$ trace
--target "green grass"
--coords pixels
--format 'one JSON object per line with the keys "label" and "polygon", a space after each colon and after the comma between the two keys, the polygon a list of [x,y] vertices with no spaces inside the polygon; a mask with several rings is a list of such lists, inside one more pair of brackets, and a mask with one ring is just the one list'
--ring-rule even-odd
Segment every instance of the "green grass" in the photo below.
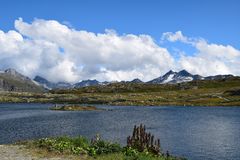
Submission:
{"label": "green grass", "polygon": [[47,152],[51,153],[55,153],[65,155],[74,155],[79,156],[79,160],[82,157],[89,157],[86,159],[108,160],[182,160],[185,158],[179,158],[171,156],[169,157],[168,158],[162,155],[154,155],[146,151],[142,152],[140,152],[134,149],[126,147],[122,147],[117,143],[110,142],[102,140],[98,137],[97,136],[94,140],[90,141],[84,137],[81,136],[73,138],[65,136],[63,137],[49,138],[45,138],[25,143],[29,148],[36,148],[47,151]]}
{"label": "green grass", "polygon": [[155,106],[184,106],[240,106],[240,96],[239,92],[240,88],[240,77],[236,77],[225,80],[211,80],[194,81],[186,83],[176,84],[144,84],[122,83],[115,83],[104,86],[94,86],[81,88],[77,89],[61,90],[54,90],[47,93],[28,93],[24,92],[20,93],[14,92],[4,92],[0,93],[0,102],[29,102],[52,103],[92,104],[120,105]]}

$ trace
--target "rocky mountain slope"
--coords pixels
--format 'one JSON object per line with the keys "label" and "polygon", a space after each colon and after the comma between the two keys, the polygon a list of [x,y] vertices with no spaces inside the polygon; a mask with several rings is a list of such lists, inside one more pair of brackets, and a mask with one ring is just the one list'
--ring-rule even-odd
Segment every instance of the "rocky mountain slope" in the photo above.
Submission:
{"label": "rocky mountain slope", "polygon": [[44,88],[39,85],[35,82],[30,79],[30,78],[23,75],[17,72],[16,70],[12,69],[7,69],[4,71],[0,71],[0,90],[3,91],[7,91],[24,92],[40,92],[44,91]]}

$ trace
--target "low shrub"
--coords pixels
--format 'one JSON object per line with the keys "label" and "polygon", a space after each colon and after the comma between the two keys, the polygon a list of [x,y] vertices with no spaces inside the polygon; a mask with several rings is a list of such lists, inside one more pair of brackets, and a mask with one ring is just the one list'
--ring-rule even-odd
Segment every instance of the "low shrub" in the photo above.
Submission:
{"label": "low shrub", "polygon": [[121,147],[118,143],[114,143],[102,140],[98,134],[90,141],[84,137],[80,136],[79,137],[71,138],[66,136],[54,138],[43,138],[34,142],[35,146],[46,149],[49,151],[53,151],[61,153],[69,153],[77,155],[81,155],[86,154],[95,158],[100,157],[103,155],[115,155],[113,156],[119,155],[126,160],[181,160],[184,158],[177,158],[170,156],[168,152],[165,154],[160,151],[160,144],[159,140],[154,141],[153,135],[145,132],[145,126],[142,125],[138,127],[136,125],[134,128],[132,137],[128,137],[127,146]]}

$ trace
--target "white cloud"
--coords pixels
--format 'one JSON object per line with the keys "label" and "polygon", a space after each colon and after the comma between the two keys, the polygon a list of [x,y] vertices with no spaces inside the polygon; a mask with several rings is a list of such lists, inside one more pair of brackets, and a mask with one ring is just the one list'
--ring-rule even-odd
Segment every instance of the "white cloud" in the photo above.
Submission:
{"label": "white cloud", "polygon": [[[224,74],[229,74],[240,75],[240,69],[239,71],[240,63],[239,65],[240,59],[240,51],[228,45],[227,46],[214,44],[209,44],[205,41],[202,41],[202,40],[195,43],[195,46],[197,50],[196,54],[192,56],[188,56],[182,57],[180,61],[180,65],[184,68],[188,69],[189,67],[189,71],[193,71],[200,74],[207,76],[207,75]],[[186,65],[187,63],[189,66],[188,68]]]}
{"label": "white cloud", "polygon": [[183,35],[181,31],[178,31],[174,33],[170,32],[167,32],[163,33],[161,39],[162,41],[167,40],[171,42],[181,41],[182,42],[186,43],[190,43],[191,40],[187,37]]}
{"label": "white cloud", "polygon": [[167,49],[163,48],[156,44],[152,38],[148,35],[136,35],[130,34],[118,35],[116,31],[112,30],[106,30],[105,33],[94,33],[81,30],[76,30],[53,20],[46,20],[36,19],[31,23],[26,23],[21,18],[15,21],[15,27],[17,31],[9,31],[8,33],[0,32],[0,41],[2,37],[10,45],[0,45],[0,62],[2,68],[13,67],[17,69],[21,72],[31,77],[38,75],[36,74],[43,76],[52,81],[62,81],[75,82],[82,79],[95,78],[102,80],[129,80],[138,77],[146,81],[156,77],[174,67],[174,60]]}
{"label": "white cloud", "polygon": [[95,33],[82,30],[77,30],[53,20],[48,20],[36,19],[31,23],[24,22],[21,18],[15,21],[15,30],[11,30],[6,33],[0,30],[0,68],[4,69],[10,67],[14,68],[26,75],[32,77],[39,75],[56,82],[61,81],[74,82],[85,79],[97,79],[101,81],[108,80],[130,80],[135,78],[139,78],[145,81],[150,80],[157,77],[171,69],[175,70],[186,69],[192,73],[204,75],[225,74],[230,74],[240,75],[240,51],[229,45],[210,44],[203,39],[190,38],[186,36],[180,31],[163,33],[162,40],[167,40],[171,42],[179,41],[195,47],[197,52],[191,55],[187,54],[181,55],[180,59],[174,59],[167,49],[158,45],[150,35],[142,35],[126,34],[120,35],[115,31],[107,28],[104,33]]}
{"label": "white cloud", "polygon": [[224,45],[215,44],[211,43],[211,44],[207,43],[207,41],[201,38],[195,39],[197,38],[190,38],[183,35],[181,31],[179,31],[175,33],[169,32],[163,34],[163,40],[167,40],[171,42],[174,42],[179,41],[188,44],[192,45],[198,51],[191,56],[184,54],[186,55],[181,55],[181,57],[179,61],[178,62],[178,67],[184,69],[185,69],[193,73],[198,74],[205,76],[220,74],[229,74],[240,75],[240,69],[239,71],[240,65],[240,51],[229,45],[224,46]]}

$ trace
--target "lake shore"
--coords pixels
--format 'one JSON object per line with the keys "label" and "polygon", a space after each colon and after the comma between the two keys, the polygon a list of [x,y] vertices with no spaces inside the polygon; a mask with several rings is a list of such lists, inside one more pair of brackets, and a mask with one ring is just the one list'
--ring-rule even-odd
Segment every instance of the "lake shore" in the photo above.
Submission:
{"label": "lake shore", "polygon": [[188,160],[182,157],[177,157],[170,155],[169,151],[165,152],[162,149],[160,143],[160,139],[155,139],[153,134],[146,131],[145,125],[141,124],[137,127],[135,124],[132,135],[127,137],[127,145],[123,146],[116,142],[103,140],[99,134],[97,134],[92,138],[90,139],[80,135],[75,137],[67,136],[57,136],[45,138],[30,140],[19,141],[15,143],[6,145],[0,145],[0,160],[31,160],[35,159],[40,160],[61,160],[65,159],[72,160],[84,160],[86,159],[91,160],[95,159],[100,160],[127,160],[145,159],[152,160]]}
{"label": "lake shore", "polygon": [[[197,160],[205,159],[209,158],[214,159],[236,159],[239,155],[239,146],[235,140],[239,138],[239,107],[171,107],[134,107],[130,106],[126,107],[116,106],[95,106],[106,110],[111,109],[111,112],[105,111],[89,111],[85,112],[77,111],[52,111],[48,108],[54,104],[13,104],[1,104],[0,121],[1,125],[0,134],[0,144],[10,144],[19,141],[29,140],[44,137],[54,137],[66,135],[74,136],[82,135],[90,139],[99,133],[106,140],[117,142],[124,146],[126,145],[126,140],[127,136],[132,135],[129,129],[134,127],[136,123],[140,123],[147,124],[148,130],[156,135],[156,138],[160,137],[164,154],[168,149],[171,154]],[[231,150],[228,155],[222,151],[218,143],[222,138],[227,146],[227,150]],[[231,128],[231,130],[223,128],[223,126]],[[204,148],[204,150],[199,151],[199,147]],[[203,141],[204,137],[206,141]],[[208,153],[212,153],[210,156]]]}
{"label": "lake shore", "polygon": [[0,103],[39,103],[62,104],[85,104],[94,105],[98,104],[102,105],[121,106],[240,106],[240,96],[233,96],[221,95],[214,93],[204,94],[200,93],[190,94],[192,93],[178,91],[177,93],[168,91],[170,92],[160,92],[138,93],[94,93],[72,94],[68,93],[68,94],[59,93],[59,94],[46,93],[12,92],[4,92],[0,93]]}
{"label": "lake shore", "polygon": [[[3,160],[114,160],[124,160],[124,157],[119,157],[123,155],[116,154],[106,155],[99,157],[96,158],[85,155],[81,155],[81,156],[78,155],[64,154],[53,152],[49,152],[45,150],[41,149],[33,148],[28,147],[30,146],[24,145],[20,145],[12,144],[10,145],[0,145],[0,159]],[[182,160],[179,158],[170,158],[167,160]],[[161,159],[154,158],[152,159],[148,159],[151,160],[166,160],[161,158]]]}
{"label": "lake shore", "polygon": [[103,140],[98,134],[90,140],[82,136],[73,137],[63,136],[59,137],[43,138],[34,140],[18,142],[14,144],[6,145],[0,145],[0,152],[4,153],[0,155],[0,159],[4,159],[7,157],[13,160],[25,160],[24,157],[27,159],[51,159],[49,160],[56,159],[63,160],[61,159],[77,160],[81,160],[86,159],[91,160],[95,159],[100,160],[127,160],[143,159],[154,160],[186,160],[186,158],[181,157],[177,157],[170,155],[168,151],[165,154],[160,147],[160,140],[158,145],[156,144],[152,144],[151,139],[149,139],[149,143],[141,140],[143,137],[145,140],[145,136],[141,135],[142,133],[147,135],[151,133],[145,133],[145,128],[143,131],[142,124],[139,129],[140,133],[140,139],[134,138],[134,143],[129,143],[123,147],[119,144],[115,142],[107,141]]}
{"label": "lake shore", "polygon": [[9,145],[0,145],[0,159],[3,160],[67,160],[87,160],[87,158],[83,157],[80,158],[79,156],[69,155],[53,154],[45,152],[42,150],[38,150],[33,148],[29,148],[29,147],[25,145],[20,145],[13,144]]}

